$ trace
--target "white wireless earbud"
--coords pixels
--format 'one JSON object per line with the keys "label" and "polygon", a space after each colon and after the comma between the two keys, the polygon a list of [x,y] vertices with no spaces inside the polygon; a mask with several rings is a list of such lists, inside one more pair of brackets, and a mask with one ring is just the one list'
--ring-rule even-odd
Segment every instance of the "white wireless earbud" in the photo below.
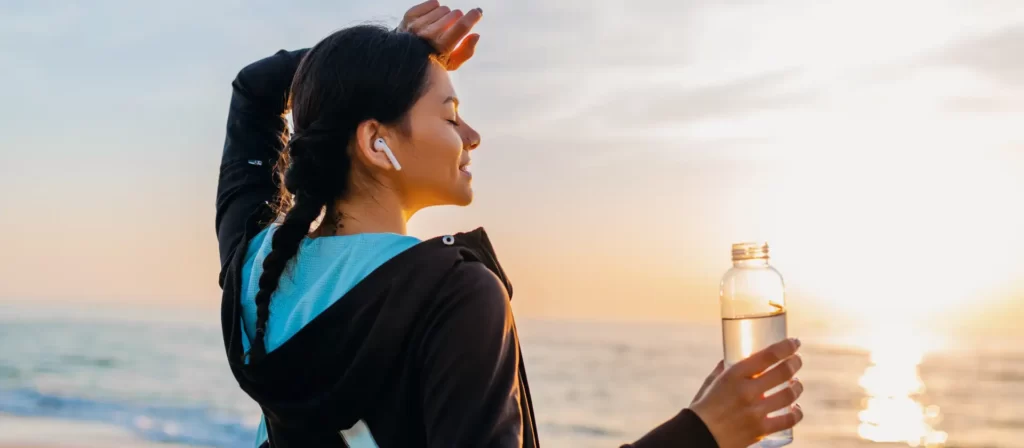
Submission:
{"label": "white wireless earbud", "polygon": [[392,151],[385,142],[383,138],[377,138],[374,143],[374,148],[376,151],[380,151],[384,152],[397,172],[401,170],[401,166],[394,155]]}

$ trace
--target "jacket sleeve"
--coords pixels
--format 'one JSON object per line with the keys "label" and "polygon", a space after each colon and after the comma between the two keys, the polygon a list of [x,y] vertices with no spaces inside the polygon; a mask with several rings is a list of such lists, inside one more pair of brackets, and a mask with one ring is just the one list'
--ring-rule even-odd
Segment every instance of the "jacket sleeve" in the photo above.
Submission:
{"label": "jacket sleeve", "polygon": [[270,210],[267,206],[277,193],[277,184],[273,174],[273,168],[285,144],[286,120],[284,116],[291,80],[306,49],[289,52],[282,50],[273,55],[253,63],[242,69],[232,83],[233,91],[229,107],[225,140],[221,161],[216,200],[216,216],[215,221],[222,269],[220,278],[223,283],[224,269],[245,234],[246,228],[255,224],[254,219],[266,216],[255,212]]}
{"label": "jacket sleeve", "polygon": [[704,423],[697,414],[689,409],[685,409],[671,419],[654,429],[632,444],[624,445],[620,448],[653,448],[683,446],[690,448],[718,448],[718,444]]}
{"label": "jacket sleeve", "polygon": [[427,317],[428,324],[417,350],[418,362],[422,370],[421,399],[428,447],[472,446],[477,447],[521,447],[523,443],[523,419],[519,372],[520,353],[507,291],[496,275],[478,262],[461,262],[450,274],[439,291],[436,305]]}

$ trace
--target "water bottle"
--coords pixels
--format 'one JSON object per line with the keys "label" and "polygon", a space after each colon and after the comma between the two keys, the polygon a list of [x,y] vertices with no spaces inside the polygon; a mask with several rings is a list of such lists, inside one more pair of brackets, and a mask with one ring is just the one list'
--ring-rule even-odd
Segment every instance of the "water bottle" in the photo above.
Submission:
{"label": "water bottle", "polygon": [[[739,243],[732,245],[732,267],[723,276],[720,285],[720,296],[725,366],[729,366],[774,343],[787,338],[787,324],[784,281],[780,273],[769,264],[769,251],[767,243]],[[789,445],[793,440],[792,428],[768,436],[751,447],[768,448]],[[765,395],[771,395],[788,386],[784,383],[768,391]],[[790,412],[788,407],[768,414],[772,417]]]}

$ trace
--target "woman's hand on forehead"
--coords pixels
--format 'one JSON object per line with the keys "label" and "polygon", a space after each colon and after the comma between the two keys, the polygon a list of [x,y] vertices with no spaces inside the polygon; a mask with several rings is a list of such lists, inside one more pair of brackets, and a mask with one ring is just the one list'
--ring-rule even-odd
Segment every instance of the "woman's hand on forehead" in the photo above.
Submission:
{"label": "woman's hand on forehead", "polygon": [[426,39],[441,53],[448,56],[446,68],[451,71],[457,69],[473,56],[480,35],[470,32],[475,25],[482,17],[482,8],[475,8],[464,14],[460,9],[452,10],[448,7],[440,5],[437,0],[429,0],[412,7],[405,14],[398,28],[399,30],[410,32]]}

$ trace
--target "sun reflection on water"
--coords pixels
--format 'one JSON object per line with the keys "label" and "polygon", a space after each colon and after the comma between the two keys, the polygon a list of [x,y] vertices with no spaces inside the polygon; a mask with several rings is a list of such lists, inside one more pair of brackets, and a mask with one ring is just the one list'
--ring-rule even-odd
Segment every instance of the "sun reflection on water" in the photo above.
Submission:
{"label": "sun reflection on water", "polygon": [[887,443],[904,443],[912,447],[941,447],[947,441],[947,434],[935,428],[941,417],[939,406],[924,406],[919,399],[925,391],[925,385],[919,374],[919,366],[928,347],[920,334],[911,329],[890,326],[872,331],[873,336],[867,339],[872,363],[860,378],[859,383],[867,395],[863,408],[858,414],[860,422],[858,433],[861,438],[869,441]]}

